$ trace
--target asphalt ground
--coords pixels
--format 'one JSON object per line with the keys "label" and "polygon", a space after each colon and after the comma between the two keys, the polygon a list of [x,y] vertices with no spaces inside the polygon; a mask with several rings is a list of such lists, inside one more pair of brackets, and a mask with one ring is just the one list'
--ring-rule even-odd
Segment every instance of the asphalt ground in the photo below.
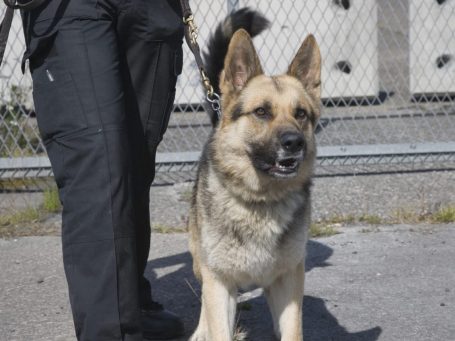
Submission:
{"label": "asphalt ground", "polygon": [[[310,240],[308,246],[304,306],[304,333],[306,341],[343,340],[372,341],[376,340],[393,341],[446,341],[455,339],[455,267],[455,225],[404,225],[378,226],[373,229],[362,226],[339,228],[340,234],[329,237]],[[64,341],[75,340],[61,258],[61,246],[59,237],[26,237],[0,241],[0,341]],[[182,317],[188,333],[180,340],[186,340],[194,329],[198,320],[200,288],[191,272],[191,260],[187,246],[187,235],[183,233],[152,235],[152,249],[146,275],[152,280],[155,298]],[[259,289],[240,294],[238,326],[247,331],[249,340],[273,340],[271,319],[264,299]]]}

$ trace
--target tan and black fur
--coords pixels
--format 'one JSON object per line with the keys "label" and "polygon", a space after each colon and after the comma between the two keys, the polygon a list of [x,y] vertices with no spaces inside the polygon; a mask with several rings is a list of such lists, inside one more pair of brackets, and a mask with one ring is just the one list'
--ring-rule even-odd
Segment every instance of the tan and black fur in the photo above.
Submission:
{"label": "tan and black fur", "polygon": [[202,304],[199,325],[190,340],[195,341],[225,341],[233,339],[237,289],[255,286],[263,287],[273,317],[275,333],[279,339],[289,341],[302,341],[302,302],[303,298],[305,251],[310,221],[310,195],[311,179],[316,152],[314,129],[320,115],[320,81],[321,59],[318,46],[312,34],[306,38],[284,75],[265,76],[250,36],[246,30],[240,29],[232,34],[219,78],[219,86],[222,96],[222,118],[206,145],[201,158],[192,201],[189,224],[190,242],[194,273],[202,284]]}

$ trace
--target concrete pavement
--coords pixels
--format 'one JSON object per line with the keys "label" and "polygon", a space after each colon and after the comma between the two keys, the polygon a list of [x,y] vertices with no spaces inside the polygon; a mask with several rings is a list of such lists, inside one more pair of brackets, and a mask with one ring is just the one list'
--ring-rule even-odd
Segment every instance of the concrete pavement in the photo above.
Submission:
{"label": "concrete pavement", "polygon": [[[341,233],[330,237],[316,239],[309,241],[304,306],[304,332],[306,341],[345,340],[372,341],[440,341],[455,340],[455,224],[447,225],[428,225],[354,226],[339,229]],[[75,340],[69,307],[61,258],[60,237],[26,237],[0,241],[0,341],[64,341]],[[191,260],[187,247],[187,234],[154,234],[147,276],[152,279],[155,298],[183,317],[188,332],[185,341],[196,325],[198,317],[200,288],[191,273]],[[241,306],[238,324],[248,332],[249,340],[273,340],[271,319],[265,301],[259,290],[243,293],[240,299],[245,302]]]}

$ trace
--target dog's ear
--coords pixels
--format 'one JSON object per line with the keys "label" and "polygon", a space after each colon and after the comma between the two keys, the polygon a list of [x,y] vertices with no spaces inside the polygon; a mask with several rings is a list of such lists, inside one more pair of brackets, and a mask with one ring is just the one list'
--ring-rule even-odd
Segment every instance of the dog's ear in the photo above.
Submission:
{"label": "dog's ear", "polygon": [[230,90],[236,92],[242,90],[248,81],[252,78],[263,73],[262,68],[251,38],[245,29],[239,29],[234,34],[230,42],[227,54],[224,63],[224,68],[221,80],[221,86],[224,91],[222,92],[227,92]]}
{"label": "dog's ear", "polygon": [[308,92],[318,100],[320,99],[321,91],[321,57],[319,47],[313,35],[310,34],[306,37],[289,67],[288,74],[300,80]]}

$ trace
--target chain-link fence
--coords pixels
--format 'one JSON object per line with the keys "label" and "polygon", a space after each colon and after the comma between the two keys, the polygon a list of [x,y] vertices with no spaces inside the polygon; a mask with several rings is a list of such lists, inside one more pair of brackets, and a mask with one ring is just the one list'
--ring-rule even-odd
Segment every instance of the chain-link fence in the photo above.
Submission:
{"label": "chain-link fence", "polygon": [[[323,59],[322,82],[323,110],[317,137],[319,149],[316,175],[376,173],[417,170],[455,169],[455,0],[274,0],[270,1],[250,0],[193,0],[192,6],[199,29],[199,41],[202,46],[215,26],[231,10],[247,6],[257,9],[271,21],[271,27],[254,41],[267,74],[283,73],[307,33],[313,33],[319,43]],[[20,20],[17,12],[13,25],[0,75],[0,192],[36,189],[40,190],[48,186],[51,173],[43,146],[39,139],[31,98],[31,84],[29,75],[22,76],[20,62],[24,48]],[[161,184],[179,182],[192,179],[200,151],[211,130],[210,121],[200,105],[203,96],[198,73],[192,55],[185,45],[184,71],[178,82],[175,108],[166,135],[158,150],[156,183]]]}
{"label": "chain-link fence", "polygon": [[[319,173],[332,173],[341,171],[339,166],[346,166],[342,172],[381,171],[392,165],[405,169],[420,166],[439,167],[453,163],[455,148],[455,101],[455,63],[453,59],[455,52],[455,3],[450,1],[416,0],[403,1],[381,0],[340,0],[276,1],[233,0],[227,1],[197,1],[195,12],[203,43],[216,23],[233,8],[247,6],[257,8],[271,20],[272,27],[254,40],[266,73],[275,74],[284,71],[304,38],[310,32],[314,34],[320,46],[323,59],[322,81],[323,111],[318,137],[319,153]],[[173,115],[167,135],[159,150],[164,153],[200,150],[210,131],[206,114],[198,112],[201,97],[196,67],[188,50],[184,73],[179,82],[180,94],[176,106],[181,114]]]}

